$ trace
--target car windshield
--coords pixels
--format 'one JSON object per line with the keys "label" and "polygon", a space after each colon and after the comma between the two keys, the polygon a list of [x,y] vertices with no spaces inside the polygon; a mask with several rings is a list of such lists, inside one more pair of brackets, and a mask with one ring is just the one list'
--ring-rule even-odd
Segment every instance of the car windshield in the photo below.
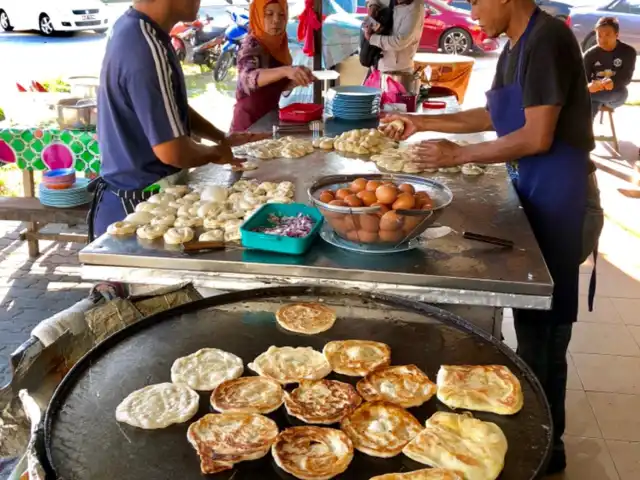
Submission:
{"label": "car windshield", "polygon": [[640,14],[640,0],[617,0],[609,4],[607,10],[614,12],[621,13],[636,14]]}

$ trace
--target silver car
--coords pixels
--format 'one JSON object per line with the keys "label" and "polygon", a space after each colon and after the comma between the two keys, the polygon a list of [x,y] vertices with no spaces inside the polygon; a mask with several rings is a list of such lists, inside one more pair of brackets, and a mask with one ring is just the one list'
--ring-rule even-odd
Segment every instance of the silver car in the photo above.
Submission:
{"label": "silver car", "polygon": [[599,18],[606,16],[612,16],[618,19],[620,26],[620,40],[634,47],[636,51],[640,51],[640,0],[610,0],[599,5],[593,6],[576,7],[571,10],[570,19],[570,25],[583,50],[587,50],[596,44],[594,27]]}

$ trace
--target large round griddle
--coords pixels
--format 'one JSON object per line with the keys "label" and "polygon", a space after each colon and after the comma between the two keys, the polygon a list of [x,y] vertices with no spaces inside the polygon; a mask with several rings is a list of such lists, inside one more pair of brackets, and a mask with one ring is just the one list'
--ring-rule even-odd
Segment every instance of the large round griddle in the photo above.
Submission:
{"label": "large round griddle", "polygon": [[[67,375],[53,396],[45,417],[45,444],[48,461],[58,479],[79,480],[201,479],[198,457],[186,438],[188,423],[159,430],[141,430],[115,421],[116,406],[131,392],[149,384],[170,381],[170,366],[175,359],[205,347],[216,347],[238,354],[247,364],[270,346],[311,346],[320,351],[327,341],[340,339],[369,339],[388,343],[392,350],[392,365],[416,364],[433,379],[441,364],[502,364],[508,366],[520,380],[524,394],[524,409],[513,417],[474,412],[476,418],[496,422],[503,430],[510,444],[501,480],[525,480],[540,477],[550,449],[552,432],[549,408],[539,383],[525,364],[506,346],[454,315],[431,306],[391,296],[364,294],[324,288],[284,287],[231,293],[205,299],[145,319],[113,335],[88,353]],[[307,336],[284,331],[275,323],[274,313],[282,304],[300,301],[320,301],[335,309],[338,319],[332,330],[319,335]],[[391,459],[381,459],[357,453],[348,471],[336,478],[366,480],[375,475],[426,468],[401,454]],[[279,470],[270,455],[260,460],[238,464],[234,470],[211,476],[216,479],[269,479],[294,478]],[[434,398],[421,407],[410,410],[422,423],[436,411],[449,409]],[[281,409],[270,415],[282,429],[299,424]],[[201,409],[192,421],[211,411],[208,393],[201,395]],[[329,377],[353,383],[358,379],[333,374]]]}

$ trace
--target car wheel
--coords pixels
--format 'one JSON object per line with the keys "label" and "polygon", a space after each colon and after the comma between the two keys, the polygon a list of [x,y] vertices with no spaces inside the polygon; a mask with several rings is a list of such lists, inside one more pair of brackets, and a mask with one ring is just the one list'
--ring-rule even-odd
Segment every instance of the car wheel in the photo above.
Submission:
{"label": "car wheel", "polygon": [[587,36],[582,45],[582,49],[584,53],[585,52],[597,44],[597,40],[594,31]]}
{"label": "car wheel", "polygon": [[0,29],[6,32],[10,32],[13,31],[13,27],[11,24],[8,16],[4,10],[0,10]]}
{"label": "car wheel", "polygon": [[55,32],[52,22],[50,18],[47,14],[44,13],[40,15],[39,22],[39,30],[42,35],[49,36],[53,35]]}
{"label": "car wheel", "polygon": [[105,34],[108,30],[107,28],[103,28],[101,29],[94,29],[94,32],[97,34]]}
{"label": "car wheel", "polygon": [[445,53],[463,55],[469,53],[474,45],[470,34],[462,28],[453,28],[448,30],[441,36],[440,43],[440,49]]}

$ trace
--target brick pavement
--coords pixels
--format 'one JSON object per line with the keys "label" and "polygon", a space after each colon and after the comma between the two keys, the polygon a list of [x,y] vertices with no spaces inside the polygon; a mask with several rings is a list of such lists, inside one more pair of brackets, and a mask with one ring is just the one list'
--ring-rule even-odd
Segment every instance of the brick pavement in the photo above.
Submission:
{"label": "brick pavement", "polygon": [[88,294],[91,284],[82,283],[79,271],[80,267],[77,257],[81,245],[46,242],[40,242],[42,255],[33,262],[28,256],[26,243],[19,240],[19,233],[22,228],[20,222],[0,222],[0,386],[5,385],[9,380],[8,358],[15,348],[28,338],[33,327],[42,320],[73,305]]}

